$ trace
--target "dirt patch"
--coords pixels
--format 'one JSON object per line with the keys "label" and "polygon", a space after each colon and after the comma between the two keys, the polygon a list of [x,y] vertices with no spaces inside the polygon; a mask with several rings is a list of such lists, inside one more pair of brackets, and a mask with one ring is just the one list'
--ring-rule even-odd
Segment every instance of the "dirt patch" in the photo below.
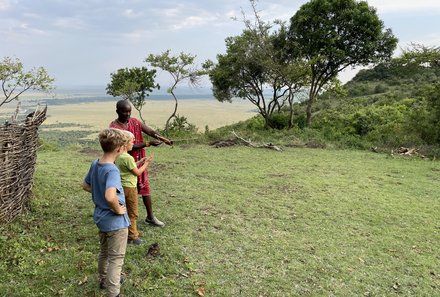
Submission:
{"label": "dirt patch", "polygon": [[170,165],[162,163],[154,162],[154,159],[153,161],[149,166],[148,171],[151,176],[154,176],[161,172],[162,172],[170,168]]}

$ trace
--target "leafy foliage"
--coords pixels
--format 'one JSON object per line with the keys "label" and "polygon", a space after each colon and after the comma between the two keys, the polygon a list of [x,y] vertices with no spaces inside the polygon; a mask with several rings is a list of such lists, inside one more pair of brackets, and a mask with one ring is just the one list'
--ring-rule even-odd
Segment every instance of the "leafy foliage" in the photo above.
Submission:
{"label": "leafy foliage", "polygon": [[[380,147],[388,150],[398,147],[418,147],[428,155],[437,155],[439,151],[435,148],[440,144],[439,125],[440,114],[439,109],[440,88],[437,82],[440,78],[439,64],[435,62],[440,57],[439,48],[414,45],[399,56],[372,68],[360,71],[353,80],[344,85],[346,95],[343,96],[329,92],[322,94],[315,106],[314,123],[307,128],[301,127],[301,133],[296,134],[306,138],[313,134],[322,142],[342,147],[352,147],[361,148]],[[303,120],[301,114],[304,104],[300,103],[295,106],[295,115],[294,120],[299,123]]]}
{"label": "leafy foliage", "polygon": [[146,97],[149,96],[149,92],[152,92],[155,88],[159,89],[159,85],[155,83],[156,71],[155,69],[149,70],[145,67],[135,67],[131,68],[124,68],[117,70],[117,72],[111,74],[111,82],[108,84],[106,89],[108,94],[114,96],[120,96],[124,99],[129,100],[139,113],[139,116],[143,122],[145,122],[141,113],[142,108],[145,104]]}
{"label": "leafy foliage", "polygon": [[171,55],[171,50],[167,50],[164,52],[157,55],[150,54],[144,61],[148,63],[153,67],[156,67],[169,73],[172,77],[173,81],[172,85],[167,91],[172,95],[175,101],[175,104],[173,112],[167,120],[165,126],[165,133],[169,128],[171,119],[179,117],[177,116],[178,100],[175,93],[176,86],[183,81],[188,80],[191,85],[197,85],[200,77],[206,74],[205,70],[195,68],[195,60],[196,56],[182,52],[177,56]]}
{"label": "leafy foliage", "polygon": [[48,92],[54,89],[53,83],[54,79],[50,77],[43,67],[39,67],[38,69],[34,68],[29,71],[25,71],[22,62],[18,59],[13,59],[9,57],[5,57],[1,63],[0,61],[0,82],[3,95],[0,98],[0,106],[1,106],[14,100],[18,100],[20,95],[29,90]]}
{"label": "leafy foliage", "polygon": [[343,0],[312,0],[302,6],[291,19],[289,34],[290,41],[309,64],[311,69],[311,77],[309,95],[307,107],[307,122],[310,126],[312,119],[312,107],[322,88],[329,82],[335,79],[338,73],[348,67],[359,65],[366,65],[388,59],[390,58],[397,43],[397,39],[393,35],[390,29],[384,30],[383,22],[378,17],[374,8],[368,6],[367,1]]}
{"label": "leafy foliage", "polygon": [[[278,22],[271,23],[262,21],[257,13],[255,1],[250,1],[254,10],[255,24],[245,19],[244,23],[246,27],[241,35],[226,38],[226,53],[217,55],[218,62],[209,69],[210,79],[213,85],[213,94],[220,102],[229,101],[236,97],[248,100],[257,107],[260,115],[264,118],[267,127],[273,127],[271,119],[275,113],[279,113],[285,105],[291,110],[295,97],[308,81],[308,69],[305,64],[292,53],[287,51],[287,31],[284,23]],[[291,123],[289,118],[289,127]]]}

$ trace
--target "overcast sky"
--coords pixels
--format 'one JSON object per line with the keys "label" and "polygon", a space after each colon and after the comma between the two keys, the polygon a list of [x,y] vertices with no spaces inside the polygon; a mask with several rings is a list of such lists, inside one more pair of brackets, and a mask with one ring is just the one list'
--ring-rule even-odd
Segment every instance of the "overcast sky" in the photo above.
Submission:
{"label": "overcast sky", "polygon": [[[110,73],[124,67],[145,66],[144,59],[149,53],[158,54],[170,48],[173,54],[184,52],[196,55],[198,64],[209,58],[215,60],[217,54],[225,52],[224,39],[229,36],[239,35],[244,28],[241,21],[233,21],[232,16],[241,19],[243,9],[251,17],[251,7],[248,0],[120,0],[0,0],[0,59],[7,56],[19,58],[27,68],[43,66],[56,81],[57,87],[88,85],[98,85],[105,86],[110,80]],[[390,28],[399,39],[399,47],[405,47],[411,42],[440,46],[440,0],[368,0],[370,5],[376,7],[380,18],[384,21],[385,27]],[[270,21],[277,19],[288,20],[306,0],[260,0],[257,7],[263,20]],[[162,73],[159,78],[159,83],[164,86],[171,80]],[[344,82],[353,76],[355,71],[349,71],[340,77]]]}

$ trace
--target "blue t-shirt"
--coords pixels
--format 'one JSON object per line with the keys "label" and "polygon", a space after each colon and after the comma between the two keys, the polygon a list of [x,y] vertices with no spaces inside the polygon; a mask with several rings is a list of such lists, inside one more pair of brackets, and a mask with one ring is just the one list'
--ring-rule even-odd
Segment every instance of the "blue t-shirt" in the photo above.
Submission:
{"label": "blue t-shirt", "polygon": [[91,186],[92,198],[95,205],[94,216],[94,221],[100,231],[104,232],[108,232],[126,228],[130,225],[130,222],[127,213],[120,215],[113,212],[105,198],[105,190],[111,188],[116,188],[119,203],[126,206],[124,192],[121,183],[120,173],[116,165],[109,163],[100,164],[97,160],[93,161],[88,173],[85,178],[85,182]]}

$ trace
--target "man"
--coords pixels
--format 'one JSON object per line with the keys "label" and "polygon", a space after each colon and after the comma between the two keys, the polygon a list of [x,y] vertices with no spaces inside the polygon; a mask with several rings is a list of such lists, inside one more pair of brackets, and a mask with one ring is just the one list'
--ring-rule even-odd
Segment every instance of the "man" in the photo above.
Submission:
{"label": "man", "polygon": [[[118,118],[110,123],[110,127],[130,131],[135,137],[134,145],[132,151],[129,152],[134,158],[136,162],[140,160],[146,156],[144,147],[157,146],[163,142],[169,145],[173,145],[172,141],[162,136],[157,132],[140,121],[134,118],[131,118],[131,103],[127,100],[119,100],[116,105],[116,111]],[[156,226],[163,227],[165,224],[156,218],[153,213],[151,196],[148,178],[148,172],[146,169],[138,178],[138,192],[141,196],[147,212],[147,216],[145,220],[146,223]],[[157,139],[160,141],[151,141],[145,142],[142,133]]]}

